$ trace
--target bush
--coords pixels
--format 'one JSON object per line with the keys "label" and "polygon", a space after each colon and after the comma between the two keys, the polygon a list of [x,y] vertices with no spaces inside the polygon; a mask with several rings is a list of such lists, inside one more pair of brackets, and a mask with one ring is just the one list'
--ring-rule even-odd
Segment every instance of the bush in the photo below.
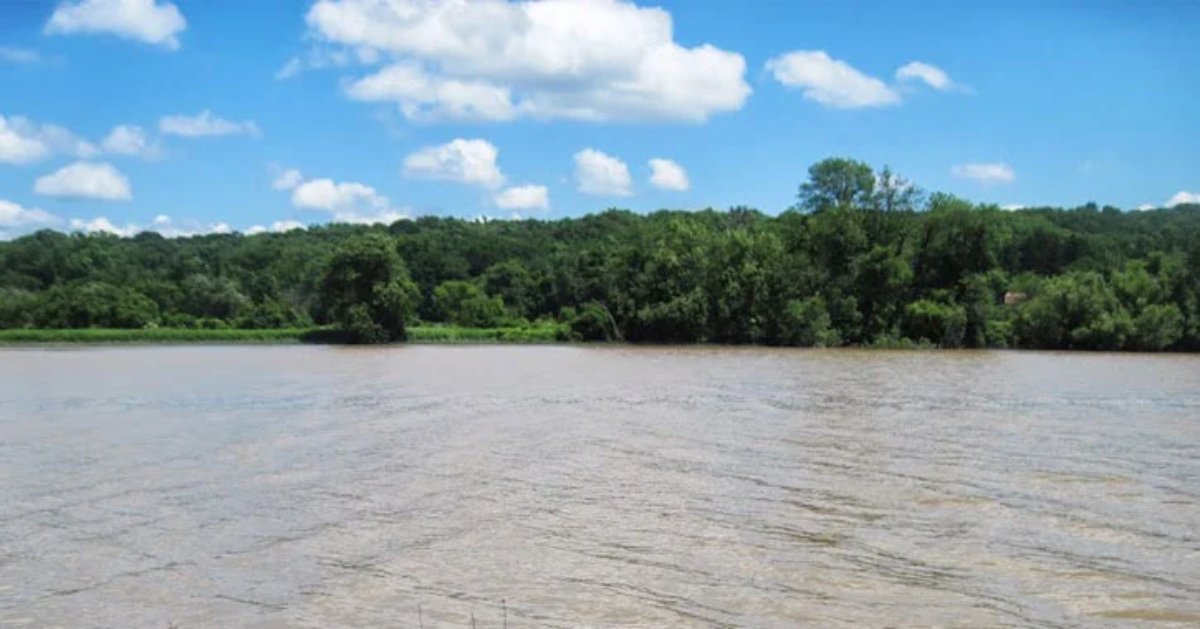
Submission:
{"label": "bush", "polygon": [[611,315],[603,305],[595,302],[588,302],[578,310],[568,307],[563,309],[560,314],[560,318],[568,327],[570,340],[579,341],[610,341],[617,338]]}
{"label": "bush", "polygon": [[824,299],[818,295],[802,300],[792,300],[787,303],[783,318],[784,323],[782,337],[785,344],[809,347],[825,347],[841,345],[840,333],[831,325],[831,318]]}
{"label": "bush", "polygon": [[941,303],[930,300],[920,300],[909,304],[905,307],[902,328],[906,337],[916,341],[923,341],[945,348],[954,348],[962,346],[966,329],[967,319],[966,309],[958,305]]}

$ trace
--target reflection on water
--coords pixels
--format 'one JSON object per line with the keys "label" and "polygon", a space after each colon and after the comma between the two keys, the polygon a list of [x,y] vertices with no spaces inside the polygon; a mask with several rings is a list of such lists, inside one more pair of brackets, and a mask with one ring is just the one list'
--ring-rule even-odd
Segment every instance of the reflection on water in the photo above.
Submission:
{"label": "reflection on water", "polygon": [[800,625],[1145,626],[1200,623],[1200,358],[1183,356],[552,347],[413,347],[374,349],[307,347],[162,347],[0,351],[0,626],[321,627],[416,625],[419,604],[425,626],[498,626],[506,603],[509,626],[725,626],[792,627]]}

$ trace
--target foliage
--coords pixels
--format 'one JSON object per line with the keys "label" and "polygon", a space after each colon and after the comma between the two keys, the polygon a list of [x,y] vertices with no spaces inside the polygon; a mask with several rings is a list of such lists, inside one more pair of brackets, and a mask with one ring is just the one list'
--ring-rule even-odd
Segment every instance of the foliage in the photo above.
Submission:
{"label": "foliage", "polygon": [[163,328],[128,329],[94,328],[78,329],[0,329],[0,343],[153,343],[219,342],[224,343],[260,343],[299,342],[307,339],[314,331],[308,328],[244,329],[197,329]]}
{"label": "foliage", "polygon": [[[705,342],[816,346],[859,345],[1200,351],[1200,206],[1186,206],[1143,212],[1126,212],[1089,205],[1072,209],[1036,208],[1011,212],[938,193],[926,194],[888,169],[878,173],[862,162],[837,158],[814,165],[800,191],[800,208],[772,216],[744,207],[723,211],[662,211],[644,215],[618,210],[552,221],[479,221],[426,217],[385,226],[335,225],[251,236],[224,234],[168,239],[149,232],[130,238],[42,231],[0,244],[0,326],[8,334],[54,332],[72,335],[132,334],[150,337],[255,334],[254,329],[331,329],[320,335],[356,342],[392,341],[418,333],[431,340],[563,339],[693,343]],[[1007,293],[1024,295],[1013,304],[1004,305]]]}
{"label": "foliage", "polygon": [[611,341],[619,338],[611,313],[602,305],[596,302],[590,302],[581,306],[578,310],[570,306],[564,307],[560,313],[560,318],[568,328],[570,339],[576,341]]}
{"label": "foliage", "polygon": [[809,180],[800,186],[799,199],[802,207],[812,212],[816,212],[836,208],[862,207],[873,201],[876,178],[872,168],[863,162],[845,158],[829,158],[815,164],[808,169]]}
{"label": "foliage", "polygon": [[331,319],[346,335],[346,340],[351,343],[380,343],[405,339],[405,326],[414,313],[418,290],[408,276],[407,270],[396,252],[392,240],[378,234],[367,234],[349,239],[340,246],[328,263],[321,285],[321,299]]}
{"label": "foliage", "polygon": [[471,343],[486,342],[509,343],[548,343],[569,340],[569,333],[563,325],[552,322],[541,322],[527,325],[485,328],[478,328],[440,325],[409,328],[409,341],[419,343]]}

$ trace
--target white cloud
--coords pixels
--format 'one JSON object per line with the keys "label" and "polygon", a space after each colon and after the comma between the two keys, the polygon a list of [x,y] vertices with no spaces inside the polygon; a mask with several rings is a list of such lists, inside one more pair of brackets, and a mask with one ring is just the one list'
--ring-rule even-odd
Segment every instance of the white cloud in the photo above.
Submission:
{"label": "white cloud", "polygon": [[159,130],[164,134],[193,138],[200,137],[238,135],[260,136],[261,132],[256,124],[252,121],[237,122],[228,120],[215,115],[207,109],[194,116],[180,114],[162,117],[159,122]]}
{"label": "white cloud", "polygon": [[1020,210],[1025,209],[1026,206],[1022,204],[1006,204],[1000,206],[1000,209],[1007,211],[1016,211]]}
{"label": "white cloud", "polygon": [[0,115],[0,162],[11,163],[27,163],[39,160],[50,154],[49,147],[41,140],[27,129],[23,129],[13,122],[18,123],[24,119],[14,118],[9,120]]}
{"label": "white cloud", "polygon": [[[383,223],[388,224],[409,217],[406,209],[393,207],[387,197],[377,192],[374,188],[358,182],[337,182],[327,178],[304,180],[297,170],[287,170],[277,179],[274,188],[282,190],[290,189],[293,206],[302,209],[328,212],[332,222],[363,224]],[[293,221],[276,222],[272,231],[283,231],[304,225]],[[279,185],[287,183],[290,187]]]}
{"label": "white cloud", "polygon": [[144,231],[153,231],[167,238],[187,237],[210,234],[225,234],[232,233],[232,228],[227,222],[203,223],[192,220],[177,222],[170,216],[163,214],[158,214],[152,220],[151,225],[146,227],[131,225],[127,226],[126,230],[133,229],[137,232]]}
{"label": "white cloud", "polygon": [[1135,210],[1140,211],[1148,211],[1153,210],[1158,208],[1154,204],[1150,204],[1146,203],[1147,204],[1142,204],[1136,207]]}
{"label": "white cloud", "polygon": [[322,210],[333,212],[362,207],[378,208],[387,206],[387,201],[372,188],[358,182],[335,182],[330,179],[322,178],[303,182],[295,187],[292,192],[292,204],[298,208]]}
{"label": "white cloud", "polygon": [[171,50],[179,49],[178,34],[185,30],[187,22],[174,4],[155,0],[68,0],[59,4],[43,29],[46,34],[108,34],[159,46]]}
{"label": "white cloud", "polygon": [[445,144],[425,147],[409,155],[404,160],[403,173],[408,177],[453,181],[461,183],[494,187],[502,185],[505,179],[496,163],[498,151],[490,142],[480,139],[467,140],[459,138]]}
{"label": "white cloud", "polygon": [[627,196],[632,195],[632,180],[627,165],[622,161],[596,150],[589,148],[578,152],[573,156],[576,166],[575,175],[579,191],[584,193],[598,195]]}
{"label": "white cloud", "polygon": [[132,236],[142,231],[142,227],[132,224],[128,224],[123,227],[119,227],[105,217],[97,217],[89,220],[74,218],[70,220],[70,228],[74,231],[80,231],[90,233],[103,232],[125,237]]}
{"label": "white cloud", "polygon": [[71,230],[90,233],[101,232],[109,233],[124,237],[130,237],[143,232],[152,231],[166,238],[179,238],[215,234],[228,234],[233,232],[232,226],[225,222],[202,223],[192,220],[176,221],[168,215],[160,214],[154,217],[149,225],[144,225],[130,222],[121,227],[104,216],[88,219],[72,218],[69,223]]}
{"label": "white cloud", "polygon": [[295,188],[303,182],[303,177],[301,171],[294,169],[287,169],[280,173],[272,183],[272,187],[277,190],[290,190]]}
{"label": "white cloud", "polygon": [[144,129],[135,125],[119,125],[114,127],[101,143],[101,147],[105,153],[150,157],[157,156],[159,152],[158,146],[152,143]]}
{"label": "white cloud", "polygon": [[650,182],[655,187],[666,190],[685,191],[690,188],[690,181],[684,168],[674,161],[660,158],[655,158],[648,161],[652,171]]}
{"label": "white cloud", "polygon": [[282,221],[277,221],[272,223],[271,227],[271,231],[282,233],[298,229],[303,230],[307,228],[305,224],[295,220],[284,220]]}
{"label": "white cloud", "polygon": [[298,75],[303,69],[303,64],[299,58],[291,58],[275,73],[274,78],[277,80],[283,80]]}
{"label": "white cloud", "polygon": [[284,80],[292,78],[306,71],[333,68],[343,68],[354,64],[371,65],[379,63],[381,55],[377,49],[362,47],[350,49],[326,45],[319,45],[312,48],[302,55],[289,58],[274,75],[275,80]]}
{"label": "white cloud", "polygon": [[79,161],[62,168],[55,172],[37,179],[34,188],[35,193],[42,195],[61,198],[88,199],[111,201],[127,201],[133,198],[129,181],[115,167],[107,163]]}
{"label": "white cloud", "polygon": [[364,213],[352,211],[346,212],[337,212],[333,214],[332,222],[339,223],[362,224],[378,224],[389,225],[398,221],[410,218],[407,212],[400,210],[387,209],[369,213]]}
{"label": "white cloud", "polygon": [[940,91],[945,91],[953,89],[955,85],[946,72],[935,66],[917,61],[913,61],[899,68],[896,72],[896,78],[900,81],[921,81],[930,87]]}
{"label": "white cloud", "polygon": [[388,67],[375,74],[349,84],[346,91],[352,99],[364,101],[396,101],[406,117],[418,120],[448,119],[465,120],[479,119],[497,121],[509,120],[517,116],[509,90],[483,81],[467,81],[431,76],[415,64],[399,63]]}
{"label": "white cloud", "polygon": [[94,155],[98,152],[95,146],[77,137],[65,128],[53,125],[36,123],[26,118],[18,116],[6,117],[0,114],[0,163],[22,164],[35,162],[55,154],[63,154],[86,158]]}
{"label": "white cloud", "polygon": [[6,235],[7,230],[14,228],[51,225],[61,222],[59,218],[39,208],[26,208],[16,203],[0,199],[0,235]]}
{"label": "white cloud", "polygon": [[1200,193],[1185,191],[1180,191],[1171,197],[1166,203],[1166,207],[1173,207],[1182,204],[1200,204]]}
{"label": "white cloud", "polygon": [[767,61],[766,67],[777,81],[788,87],[801,89],[805,98],[812,100],[826,107],[848,109],[889,106],[900,102],[900,95],[881,80],[863,73],[843,61],[832,58],[824,51],[793,51]]}
{"label": "white cloud", "polygon": [[25,65],[37,63],[41,60],[41,56],[37,51],[25,49],[4,46],[0,46],[0,61],[21,65]]}
{"label": "white cloud", "polygon": [[464,118],[505,121],[516,117],[559,118],[596,121],[660,119],[702,122],[715,114],[740,109],[751,91],[744,79],[745,63],[741,55],[706,45],[687,48],[674,41],[671,15],[660,8],[644,8],[619,0],[546,0],[535,2],[431,2],[416,0],[318,0],[305,17],[315,40],[354,51],[358,56],[386,55],[390,62],[382,71],[349,84],[346,92],[353,99],[395,102],[408,117],[423,119]]}
{"label": "white cloud", "polygon": [[549,197],[547,187],[539,185],[524,185],[507,188],[500,192],[493,198],[497,207],[514,211],[529,210],[544,211],[549,209]]}
{"label": "white cloud", "polygon": [[1015,173],[1009,165],[1004,163],[968,163],[953,166],[950,173],[956,177],[972,180],[986,185],[1012,182],[1015,178]]}
{"label": "white cloud", "polygon": [[269,228],[262,225],[255,225],[245,230],[245,234],[252,235],[263,233],[270,231],[278,233],[283,233],[297,229],[303,230],[307,228],[303,223],[294,220],[274,221]]}

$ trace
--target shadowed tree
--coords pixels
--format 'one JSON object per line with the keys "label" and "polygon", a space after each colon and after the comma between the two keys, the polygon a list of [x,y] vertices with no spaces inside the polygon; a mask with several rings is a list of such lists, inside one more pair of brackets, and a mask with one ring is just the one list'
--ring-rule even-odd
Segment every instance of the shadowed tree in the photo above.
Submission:
{"label": "shadowed tree", "polygon": [[321,286],[321,296],[331,320],[338,325],[350,343],[382,343],[406,339],[406,323],[413,315],[418,298],[417,286],[409,279],[408,272],[395,250],[391,239],[381,234],[372,233],[350,238],[338,248],[328,263]]}

